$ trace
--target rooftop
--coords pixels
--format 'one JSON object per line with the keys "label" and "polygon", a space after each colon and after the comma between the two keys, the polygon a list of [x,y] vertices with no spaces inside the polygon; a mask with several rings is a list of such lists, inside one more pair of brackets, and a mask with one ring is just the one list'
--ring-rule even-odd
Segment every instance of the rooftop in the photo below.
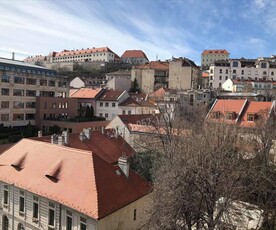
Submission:
{"label": "rooftop", "polygon": [[117,173],[116,169],[121,172],[119,168],[108,163],[103,160],[91,151],[81,150],[28,139],[23,139],[5,152],[0,157],[0,180],[7,183],[11,183],[18,187],[26,190],[38,195],[60,203],[61,204],[78,211],[94,219],[100,219],[142,197],[151,192],[151,186],[143,179],[134,172],[130,170],[128,178],[121,173]]}
{"label": "rooftop", "polygon": [[118,101],[120,97],[125,91],[119,90],[107,90],[102,94],[101,95],[98,100],[103,101]]}
{"label": "rooftop", "polygon": [[149,69],[164,70],[169,70],[169,62],[165,61],[150,61],[152,62],[142,65],[137,66],[134,68],[141,69]]}
{"label": "rooftop", "polygon": [[223,49],[222,50],[218,49],[213,49],[215,50],[204,50],[202,53],[202,55],[211,54],[229,54],[229,52],[227,50]]}
{"label": "rooftop", "polygon": [[126,50],[121,57],[122,58],[144,58],[148,60],[148,59],[145,53],[141,50]]}
{"label": "rooftop", "polygon": [[101,91],[103,89],[99,88],[95,89],[89,88],[80,88],[80,89],[73,93],[72,93],[70,97],[73,98],[88,98],[92,99],[96,97]]}
{"label": "rooftop", "polygon": [[73,55],[82,54],[97,53],[104,52],[108,52],[115,53],[107,47],[102,47],[98,48],[92,47],[94,48],[89,48],[77,50],[64,50],[55,54],[55,57],[59,57]]}

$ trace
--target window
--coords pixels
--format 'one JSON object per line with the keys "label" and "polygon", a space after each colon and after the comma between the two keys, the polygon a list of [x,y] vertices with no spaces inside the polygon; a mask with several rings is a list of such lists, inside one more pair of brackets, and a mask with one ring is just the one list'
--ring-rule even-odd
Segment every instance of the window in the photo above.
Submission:
{"label": "window", "polygon": [[86,218],[80,217],[80,230],[85,230],[87,229],[86,225],[87,226],[86,224],[87,222]]}
{"label": "window", "polygon": [[14,101],[13,104],[13,108],[24,108],[24,102],[20,101]]}
{"label": "window", "polygon": [[108,107],[109,105],[109,103],[107,101],[105,104],[105,107]]}
{"label": "window", "polygon": [[242,69],[241,74],[244,74],[244,70],[243,71]]}
{"label": "window", "polygon": [[125,115],[126,113],[125,109],[124,111],[123,109],[122,114]]}
{"label": "window", "polygon": [[3,75],[2,78],[2,82],[5,83],[9,83],[10,81],[10,77],[7,75]]}
{"label": "window", "polygon": [[219,73],[222,73],[222,69],[221,70],[220,68]]}
{"label": "window", "polygon": [[36,85],[36,79],[30,78],[26,78],[26,84],[29,85]]}
{"label": "window", "polygon": [[100,102],[100,107],[103,107],[103,102]]}
{"label": "window", "polygon": [[54,227],[55,225],[55,204],[51,202],[49,202],[49,207],[48,220],[48,224],[49,226]]}
{"label": "window", "polygon": [[233,120],[236,119],[236,113],[234,112],[226,112],[225,119],[229,120]]}
{"label": "window", "polygon": [[33,222],[37,222],[38,221],[39,209],[38,197],[34,196],[33,197]]}
{"label": "window", "polygon": [[129,109],[128,114],[129,115],[131,115],[131,111]]}
{"label": "window", "polygon": [[5,96],[9,96],[9,89],[5,88],[2,88],[1,91],[1,95]]}
{"label": "window", "polygon": [[274,76],[274,72],[272,70],[271,75]]}
{"label": "window", "polygon": [[16,229],[21,230],[25,230],[25,229],[22,223],[19,223],[18,226],[18,228]]}
{"label": "window", "polygon": [[24,96],[24,90],[18,89],[14,89],[13,92],[13,96]]}
{"label": "window", "polygon": [[105,118],[108,118],[108,113],[105,113]]}
{"label": "window", "polygon": [[4,185],[4,205],[8,205],[9,201],[9,189],[7,185]]}
{"label": "window", "polygon": [[234,74],[236,74],[236,70],[234,68],[233,73]]}
{"label": "window", "polygon": [[137,214],[136,209],[134,209],[133,218],[134,222],[136,220]]}
{"label": "window", "polygon": [[114,103],[112,103],[112,107],[115,107],[117,105]]}
{"label": "window", "polygon": [[222,76],[219,76],[219,80],[222,80]]}
{"label": "window", "polygon": [[51,80],[48,81],[48,86],[53,87],[55,87],[55,81]]}
{"label": "window", "polygon": [[261,64],[261,68],[267,68],[267,63],[262,62]]}
{"label": "window", "polygon": [[26,114],[26,118],[24,119],[29,120],[35,120],[35,114]]}
{"label": "window", "polygon": [[47,80],[40,79],[40,85],[43,86],[47,86]]}
{"label": "window", "polygon": [[267,73],[267,71],[263,71],[263,75],[266,75]]}
{"label": "window", "polygon": [[9,101],[3,101],[1,102],[1,106],[2,110],[4,108],[9,108]]}
{"label": "window", "polygon": [[24,84],[25,80],[24,77],[14,77],[14,83],[17,84]]}
{"label": "window", "polygon": [[9,121],[9,114],[1,114],[1,121]]}
{"label": "window", "polygon": [[257,117],[257,115],[255,114],[247,114],[247,121],[254,121]]}
{"label": "window", "polygon": [[24,114],[13,114],[13,121],[17,121],[24,120]]}
{"label": "window", "polygon": [[221,85],[223,84],[219,83],[219,87],[223,86]]}
{"label": "window", "polygon": [[26,108],[35,108],[36,107],[36,103],[34,102],[26,102],[25,107]]}
{"label": "window", "polygon": [[9,220],[7,216],[5,215],[3,215],[2,220],[2,230],[9,230]]}
{"label": "window", "polygon": [[225,80],[228,80],[228,76],[225,76]]}
{"label": "window", "polygon": [[25,200],[24,191],[19,190],[21,191],[18,193],[20,193],[19,202],[19,212],[24,213],[25,209]]}
{"label": "window", "polygon": [[66,230],[72,230],[72,212],[68,210],[66,210]]}
{"label": "window", "polygon": [[225,73],[228,74],[228,69],[226,69]]}
{"label": "window", "polygon": [[36,95],[36,91],[34,90],[26,90],[26,96],[33,97],[37,96]]}
{"label": "window", "polygon": [[103,117],[103,114],[101,113],[98,114],[100,115],[98,116]]}
{"label": "window", "polygon": [[233,61],[232,66],[233,67],[238,67],[238,62],[237,61]]}

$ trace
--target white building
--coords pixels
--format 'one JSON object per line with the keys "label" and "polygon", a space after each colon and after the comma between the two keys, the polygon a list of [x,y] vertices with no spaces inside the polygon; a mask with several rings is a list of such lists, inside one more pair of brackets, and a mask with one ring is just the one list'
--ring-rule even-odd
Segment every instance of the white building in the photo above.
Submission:
{"label": "white building", "polygon": [[[111,230],[120,228],[133,230],[140,229],[146,222],[145,210],[150,200],[148,196],[151,190],[151,186],[146,181],[130,170],[126,158],[120,157],[117,166],[108,163],[91,151],[67,147],[58,138],[58,144],[28,139],[24,139],[0,155],[0,225],[2,230],[46,230],[52,230],[56,229],[65,230]],[[88,138],[85,133],[81,133],[82,143]]]}
{"label": "white building", "polygon": [[216,89],[221,88],[223,83],[229,79],[236,80],[253,80],[260,81],[258,80],[267,81],[276,81],[276,63],[261,59],[241,59],[236,59],[217,61],[211,65],[209,73],[209,80],[210,88]]}
{"label": "white building", "polygon": [[85,87],[85,82],[78,77],[75,77],[74,79],[70,81],[70,87],[73,88],[81,88]]}
{"label": "white building", "polygon": [[210,65],[216,61],[221,60],[228,60],[229,58],[230,53],[226,50],[225,49],[221,50],[216,49],[214,50],[204,50],[201,55],[201,66],[203,70],[209,69]]}
{"label": "white building", "polygon": [[107,90],[102,94],[100,96],[96,102],[96,116],[105,117],[107,121],[108,120],[112,120],[116,115],[121,114],[121,109],[118,105],[129,97],[129,93],[128,95],[127,91],[111,90]]}

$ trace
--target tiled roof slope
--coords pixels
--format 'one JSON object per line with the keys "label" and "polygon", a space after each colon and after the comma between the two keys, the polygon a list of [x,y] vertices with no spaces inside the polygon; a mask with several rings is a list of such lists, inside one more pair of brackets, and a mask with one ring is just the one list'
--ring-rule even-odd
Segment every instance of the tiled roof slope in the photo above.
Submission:
{"label": "tiled roof slope", "polygon": [[119,100],[119,98],[124,92],[125,91],[117,90],[107,90],[102,94],[101,95],[98,100],[103,101],[115,101]]}
{"label": "tiled roof slope", "polygon": [[71,55],[84,54],[93,53],[104,52],[108,52],[115,53],[107,47],[94,48],[94,47],[92,48],[83,49],[77,50],[64,50],[55,54],[55,57],[59,57]]}
{"label": "tiled roof slope", "polygon": [[145,53],[141,50],[126,50],[121,57],[122,58],[144,58],[148,60],[148,59]]}
{"label": "tiled roof slope", "polygon": [[169,62],[157,61],[151,61],[151,62],[144,65],[140,65],[135,67],[135,68],[140,69],[149,69],[164,70],[169,70]]}
{"label": "tiled roof slope", "polygon": [[[130,158],[134,156],[135,152],[127,142],[118,134],[116,139],[115,135],[110,130],[104,134],[98,131],[92,131],[90,139],[84,139],[82,142],[79,137],[79,133],[69,134],[69,142],[68,147],[91,151],[99,157],[107,162],[112,164],[117,162],[119,157],[123,155],[123,154]],[[51,141],[51,136],[44,136],[42,137],[36,137],[32,139],[50,143]]]}
{"label": "tiled roof slope", "polygon": [[142,101],[136,100],[132,97],[130,97],[128,98],[118,105],[121,106],[136,107],[156,107],[153,104],[146,101]]}
{"label": "tiled roof slope", "polygon": [[[206,117],[206,121],[213,122],[218,122],[230,124],[236,124],[243,127],[255,127],[258,122],[265,123],[269,117],[271,111],[274,107],[274,102],[249,101],[247,100],[227,100],[219,99],[215,101],[213,106],[210,110]],[[234,116],[233,119],[227,119],[226,116],[227,113],[233,113]],[[254,115],[253,120],[248,120],[248,115]]]}
{"label": "tiled roof slope", "polygon": [[72,98],[89,98],[91,99],[96,97],[102,89],[100,88],[95,89],[89,88],[80,88],[80,89],[76,91],[76,92],[71,95]]}
{"label": "tiled roof slope", "polygon": [[225,49],[221,50],[215,49],[217,50],[204,50],[202,53],[202,55],[209,54],[228,54],[230,53],[226,50]]}
{"label": "tiled roof slope", "polygon": [[148,114],[137,114],[135,115],[118,115],[121,120],[122,120],[124,124],[130,124],[147,125],[154,124],[158,118],[156,115]]}
{"label": "tiled roof slope", "polygon": [[[94,219],[100,219],[136,200],[151,192],[151,186],[139,176],[130,170],[129,179],[122,175],[117,175],[115,171],[116,168],[89,151],[81,150],[28,139],[23,139],[5,152],[0,157],[1,166],[0,169],[0,180],[7,183],[11,183],[18,187],[47,198],[53,200],[78,211]],[[56,167],[60,167],[55,176],[57,181],[50,180],[46,175]],[[15,169],[12,164],[24,158],[20,169]]]}

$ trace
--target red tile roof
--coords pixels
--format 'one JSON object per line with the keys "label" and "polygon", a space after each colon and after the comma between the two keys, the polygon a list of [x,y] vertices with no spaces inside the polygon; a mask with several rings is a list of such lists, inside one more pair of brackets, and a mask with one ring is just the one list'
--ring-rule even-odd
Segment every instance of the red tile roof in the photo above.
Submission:
{"label": "red tile roof", "polygon": [[[95,131],[91,132],[91,138],[81,141],[79,137],[79,133],[69,134],[69,142],[68,147],[91,151],[98,156],[107,162],[112,164],[117,162],[119,157],[123,154],[130,158],[134,156],[135,152],[127,142],[119,135],[116,138],[113,130],[107,130],[104,135],[100,131]],[[45,136],[41,137],[36,137],[32,139],[50,143],[51,141],[51,136]]]}
{"label": "red tile roof", "polygon": [[145,53],[141,50],[126,50],[121,57],[122,58],[144,58],[148,60],[148,59]]}
{"label": "red tile roof", "polygon": [[149,97],[160,98],[164,97],[166,91],[165,90],[162,86],[161,88],[160,88],[149,95]]}
{"label": "red tile roof", "polygon": [[118,101],[120,96],[124,93],[124,91],[118,90],[106,90],[98,99],[98,100],[103,101]]}
{"label": "red tile roof", "polygon": [[55,54],[55,57],[60,57],[73,55],[84,54],[97,53],[104,52],[108,52],[115,53],[107,47],[93,48],[95,47],[91,48],[90,48],[78,50],[64,50]]}
{"label": "red tile roof", "polygon": [[151,62],[144,65],[140,65],[135,67],[135,68],[140,69],[149,69],[164,70],[169,70],[169,64],[168,62],[156,61],[151,61]]}
{"label": "red tile roof", "polygon": [[209,78],[209,73],[207,72],[202,72],[202,77],[205,78]]}
{"label": "red tile roof", "polygon": [[[119,168],[111,165],[89,151],[81,150],[28,139],[23,139],[5,152],[0,157],[1,166],[0,169],[0,180],[7,183],[11,183],[18,187],[38,195],[60,203],[68,207],[76,210],[94,219],[100,219],[142,197],[151,192],[151,186],[143,179],[131,170],[128,179],[123,175],[117,175],[115,170]],[[11,165],[23,157],[22,169],[17,169]],[[51,174],[55,177],[55,180],[49,176],[45,176],[56,167],[60,169]]]}
{"label": "red tile roof", "polygon": [[146,101],[142,101],[136,100],[132,97],[130,97],[128,98],[118,105],[121,106],[136,107],[155,107],[155,105]]}
{"label": "red tile roof", "polygon": [[204,50],[202,53],[202,55],[211,54],[228,54],[230,53],[226,50],[225,49],[221,50]]}
{"label": "red tile roof", "polygon": [[88,98],[92,99],[96,97],[100,92],[103,89],[99,88],[95,89],[89,88],[81,88],[72,94],[71,95],[72,98]]}
{"label": "red tile roof", "polygon": [[122,120],[124,124],[131,124],[148,125],[154,123],[158,118],[158,116],[157,115],[149,114],[139,114],[134,115],[118,115],[121,120]]}

